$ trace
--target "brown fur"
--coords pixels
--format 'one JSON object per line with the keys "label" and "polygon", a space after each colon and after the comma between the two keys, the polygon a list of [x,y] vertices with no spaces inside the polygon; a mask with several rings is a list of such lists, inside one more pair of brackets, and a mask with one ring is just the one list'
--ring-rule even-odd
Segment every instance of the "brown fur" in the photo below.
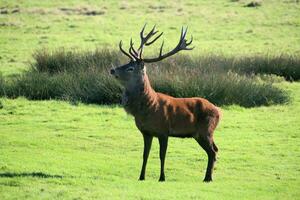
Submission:
{"label": "brown fur", "polygon": [[126,95],[129,101],[124,105],[126,111],[135,117],[136,124],[140,131],[145,131],[150,132],[157,137],[160,136],[187,137],[192,137],[197,138],[207,136],[211,137],[219,121],[220,113],[219,109],[207,100],[202,98],[176,98],[160,93],[155,92],[151,86],[147,74],[144,74],[144,85],[141,86],[140,92],[134,95],[130,96],[131,94],[127,92]]}

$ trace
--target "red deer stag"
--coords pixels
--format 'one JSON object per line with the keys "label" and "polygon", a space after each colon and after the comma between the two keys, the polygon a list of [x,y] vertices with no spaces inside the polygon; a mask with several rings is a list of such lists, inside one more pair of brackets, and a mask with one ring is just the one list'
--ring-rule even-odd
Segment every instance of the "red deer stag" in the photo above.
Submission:
{"label": "red deer stag", "polygon": [[132,40],[130,42],[130,47],[127,53],[122,47],[122,40],[119,44],[120,51],[130,58],[130,63],[111,69],[110,73],[125,87],[122,99],[122,102],[126,111],[134,116],[137,127],[143,135],[144,142],[143,163],[139,179],[144,181],[147,161],[151,146],[153,137],[158,137],[160,148],[160,160],[161,168],[159,181],[165,181],[164,166],[166,153],[168,142],[168,137],[194,138],[206,152],[208,156],[208,162],[204,181],[208,182],[212,181],[212,174],[218,149],[213,139],[213,133],[219,121],[220,115],[220,110],[206,99],[196,97],[192,98],[176,98],[160,93],[154,91],[149,81],[144,64],[149,63],[157,62],[173,55],[182,50],[192,50],[193,48],[189,47],[192,42],[192,37],[190,41],[185,40],[187,29],[182,28],[179,42],[174,49],[167,53],[163,54],[163,42],[160,48],[159,56],[155,58],[144,58],[143,53],[144,47],[153,44],[163,33],[157,35],[158,31],[155,30],[155,25],[152,29],[146,36],[144,35],[145,25],[140,33],[141,42],[137,50],[135,49]]}

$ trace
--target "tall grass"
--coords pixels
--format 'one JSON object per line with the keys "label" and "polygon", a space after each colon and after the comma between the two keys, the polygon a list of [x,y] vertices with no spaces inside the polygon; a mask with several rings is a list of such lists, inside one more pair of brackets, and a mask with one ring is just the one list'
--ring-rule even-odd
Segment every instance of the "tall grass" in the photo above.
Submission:
{"label": "tall grass", "polygon": [[281,76],[290,81],[296,80],[294,81],[300,80],[300,55],[295,55],[281,54],[276,56],[272,55],[241,56],[235,57],[230,57],[219,55],[210,54],[208,55],[200,55],[193,57],[183,55],[179,55],[168,59],[162,62],[160,65],[173,68],[175,65],[179,65],[188,69],[193,68],[197,68],[197,70],[201,70],[201,72],[206,73],[218,71],[225,72],[232,71],[236,72],[240,74],[251,75],[264,74]]}
{"label": "tall grass", "polygon": [[[234,71],[240,74],[244,74],[248,75],[255,74],[267,74],[281,76],[288,80],[300,80],[300,55],[281,54],[276,56],[272,55],[241,56],[237,57],[229,57],[221,55],[209,54],[190,57],[185,55],[178,55],[167,59],[159,63],[151,64],[148,66],[161,66],[160,70],[177,70],[179,66],[188,70],[195,69],[203,73],[210,73],[218,71],[224,72],[225,71]],[[67,71],[70,72],[93,67],[104,69],[111,68],[112,65],[120,65],[121,63],[126,61],[122,55],[115,51],[110,51],[106,49],[97,49],[93,51],[82,52],[78,51],[65,51],[64,49],[60,49],[53,52],[49,52],[45,50],[39,50],[34,55],[35,62],[32,64],[32,68],[40,72],[54,73]]]}
{"label": "tall grass", "polygon": [[71,72],[89,69],[92,68],[96,68],[107,69],[111,67],[111,65],[120,65],[120,57],[119,53],[105,49],[97,49],[94,51],[88,51],[84,52],[76,51],[67,51],[62,48],[52,52],[48,52],[48,51],[44,49],[37,51],[33,56],[35,61],[32,65],[32,69],[39,72],[46,72],[51,74],[55,73],[64,72]]}
{"label": "tall grass", "polygon": [[20,96],[24,96],[30,99],[38,100],[53,99],[60,99],[74,102],[79,101],[87,103],[106,104],[110,104],[119,103],[120,101],[121,88],[115,80],[102,73],[92,71],[68,73],[64,72],[49,76],[49,73],[33,71],[12,78],[5,84],[5,95],[14,98]]}
{"label": "tall grass", "polygon": [[[247,107],[285,103],[289,101],[288,95],[283,91],[273,86],[271,81],[265,81],[259,76],[254,75],[257,69],[279,66],[283,68],[287,65],[292,69],[297,69],[297,64],[300,63],[296,57],[290,57],[286,60],[272,58],[271,61],[268,57],[255,60],[246,57],[234,58],[212,55],[201,55],[196,57],[180,56],[176,56],[168,59],[162,62],[152,64],[147,66],[147,70],[153,86],[155,90],[177,97],[187,97],[198,96],[206,98],[218,105],[223,105],[236,104]],[[122,90],[122,86],[112,77],[108,74],[110,68],[126,62],[125,58],[117,52],[103,49],[89,52],[68,51],[62,49],[52,52],[44,50],[39,51],[34,55],[35,61],[28,72],[11,78],[7,80],[0,79],[2,94],[11,97],[24,96],[30,99],[59,99],[68,100],[74,102],[79,101],[87,103],[108,104],[114,104],[120,102]],[[285,76],[295,79],[298,75],[298,70],[291,70],[291,76]],[[256,69],[252,71],[247,68],[248,65],[250,69]],[[255,63],[263,67],[259,68]]]}
{"label": "tall grass", "polygon": [[259,55],[251,57],[246,57],[235,59],[233,64],[231,66],[232,70],[248,74],[254,73],[255,74],[273,74],[279,76],[285,77],[286,80],[292,81],[297,80],[295,81],[300,80],[300,58],[298,54],[298,56],[294,55],[281,54],[281,55],[276,56],[264,55],[266,56]]}

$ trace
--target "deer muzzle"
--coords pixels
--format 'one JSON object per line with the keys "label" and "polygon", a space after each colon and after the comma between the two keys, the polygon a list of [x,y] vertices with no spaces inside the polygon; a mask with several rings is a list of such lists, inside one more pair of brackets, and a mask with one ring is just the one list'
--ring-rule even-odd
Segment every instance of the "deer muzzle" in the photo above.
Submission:
{"label": "deer muzzle", "polygon": [[111,75],[114,75],[115,74],[115,70],[113,69],[111,69],[110,72]]}
{"label": "deer muzzle", "polygon": [[110,74],[114,76],[116,78],[120,77],[118,76],[115,69],[111,69],[110,72]]}

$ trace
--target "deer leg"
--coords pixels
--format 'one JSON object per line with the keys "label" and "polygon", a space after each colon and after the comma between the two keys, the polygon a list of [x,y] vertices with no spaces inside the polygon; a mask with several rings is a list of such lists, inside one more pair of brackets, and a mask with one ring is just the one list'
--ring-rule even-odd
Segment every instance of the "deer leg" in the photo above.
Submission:
{"label": "deer leg", "polygon": [[145,180],[145,174],[147,162],[149,154],[151,147],[153,136],[147,135],[148,134],[143,134],[144,144],[143,161],[142,167],[140,175],[139,180]]}
{"label": "deer leg", "polygon": [[213,147],[216,153],[218,152],[218,148],[214,142],[213,143]]}
{"label": "deer leg", "polygon": [[218,149],[216,145],[214,143],[212,138],[208,137],[201,137],[197,139],[196,139],[199,144],[206,152],[208,156],[208,162],[205,177],[203,181],[205,182],[209,182],[212,181],[212,176],[215,160],[216,162],[216,153]]}
{"label": "deer leg", "polygon": [[168,138],[167,136],[163,136],[158,138],[159,139],[160,149],[160,158],[161,168],[159,181],[165,181],[164,166],[165,162],[165,158],[167,149],[168,142]]}

